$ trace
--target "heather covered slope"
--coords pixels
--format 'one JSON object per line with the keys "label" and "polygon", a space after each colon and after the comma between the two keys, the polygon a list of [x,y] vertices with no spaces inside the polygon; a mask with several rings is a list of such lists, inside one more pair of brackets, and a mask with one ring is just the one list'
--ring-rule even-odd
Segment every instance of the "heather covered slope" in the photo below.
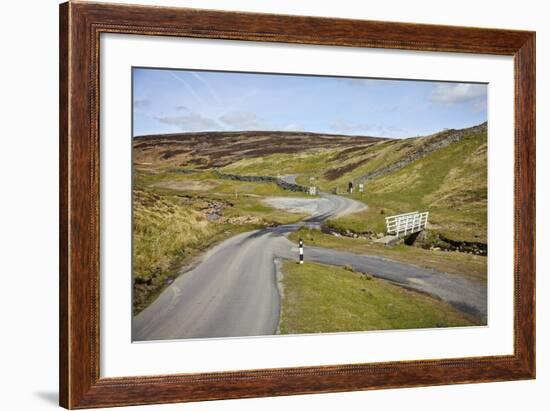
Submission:
{"label": "heather covered slope", "polygon": [[335,228],[357,232],[383,232],[385,215],[420,210],[430,210],[433,230],[451,240],[486,243],[487,175],[487,123],[461,130],[448,129],[432,135],[405,139],[384,139],[369,137],[276,132],[236,132],[192,133],[173,135],[138,137],[134,139],[134,161],[137,172],[152,173],[166,185],[174,187],[168,180],[178,180],[181,187],[209,188],[214,191],[218,187],[228,185],[207,171],[217,170],[234,175],[273,176],[296,175],[297,184],[318,186],[323,191],[344,193],[349,182],[364,184],[364,193],[355,192],[352,196],[368,204],[369,210],[332,223]]}
{"label": "heather covered slope", "polygon": [[[279,153],[266,156],[245,158],[221,168],[224,172],[245,175],[297,175],[296,182],[306,185],[315,185],[326,191],[345,193],[348,183],[353,182],[356,187],[353,197],[370,205],[368,210],[356,215],[351,215],[330,223],[335,228],[360,233],[379,233],[384,231],[384,219],[386,215],[425,210],[431,213],[431,227],[434,232],[450,240],[482,243],[486,243],[487,207],[487,125],[485,123],[475,127],[459,130],[447,130],[428,136],[403,139],[389,139],[368,144],[349,147],[334,147],[308,150],[293,154]],[[357,187],[359,183],[364,184],[364,192],[359,194]]]}
{"label": "heather covered slope", "polygon": [[165,169],[172,167],[181,167],[197,169],[204,169],[227,166],[243,159],[260,158],[274,154],[284,154],[291,155],[299,152],[308,151],[344,148],[369,145],[374,142],[384,141],[386,139],[374,137],[336,135],[332,134],[321,134],[301,132],[255,131],[243,131],[239,132],[204,132],[157,135],[135,137],[133,141],[134,157],[134,162],[137,167]]}
{"label": "heather covered slope", "polygon": [[[478,126],[460,130],[449,129],[429,136],[413,137],[405,139],[378,139],[373,141],[368,138],[348,137],[348,143],[337,146],[321,144],[314,138],[310,138],[307,145],[296,151],[289,153],[280,151],[260,156],[250,155],[223,167],[224,172],[246,175],[300,174],[298,182],[308,183],[314,179],[315,184],[326,190],[337,188],[345,188],[350,180],[356,183],[365,183],[385,175],[399,170],[405,166],[450,145],[454,144],[471,135],[486,135],[486,123]],[[367,139],[366,145],[363,139]]]}

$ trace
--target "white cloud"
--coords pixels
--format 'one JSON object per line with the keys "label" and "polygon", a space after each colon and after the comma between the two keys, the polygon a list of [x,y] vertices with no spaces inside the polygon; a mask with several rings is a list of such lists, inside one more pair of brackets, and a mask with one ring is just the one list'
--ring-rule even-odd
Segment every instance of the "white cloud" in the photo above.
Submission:
{"label": "white cloud", "polygon": [[196,131],[219,130],[224,128],[216,121],[210,118],[204,117],[196,113],[187,113],[182,115],[160,116],[154,116],[155,119],[161,123],[174,126],[180,131]]}
{"label": "white cloud", "polygon": [[481,113],[487,110],[487,99],[483,99],[474,103],[472,107],[472,111],[477,114],[477,113]]}
{"label": "white cloud", "polygon": [[238,130],[255,130],[266,129],[265,125],[261,119],[255,114],[250,112],[233,112],[221,116],[219,119],[222,122],[233,129]]}
{"label": "white cloud", "polygon": [[341,119],[338,119],[333,121],[329,124],[329,128],[334,131],[339,133],[348,134],[355,134],[367,131],[371,126],[366,123],[359,123]]}
{"label": "white cloud", "polygon": [[341,119],[338,119],[329,124],[330,129],[338,133],[353,135],[368,135],[385,136],[383,137],[391,136],[402,131],[402,129],[393,125],[361,123],[357,123]]}
{"label": "white cloud", "polygon": [[304,127],[300,124],[296,123],[290,123],[282,128],[282,131],[304,131]]}
{"label": "white cloud", "polygon": [[449,105],[465,103],[485,99],[486,95],[486,85],[458,83],[456,84],[441,84],[436,86],[428,97],[428,100],[433,103],[440,103]]}

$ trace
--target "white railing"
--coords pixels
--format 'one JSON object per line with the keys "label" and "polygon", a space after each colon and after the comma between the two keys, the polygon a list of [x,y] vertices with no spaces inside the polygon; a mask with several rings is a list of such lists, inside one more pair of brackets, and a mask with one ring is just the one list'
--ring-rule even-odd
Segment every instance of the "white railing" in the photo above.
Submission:
{"label": "white railing", "polygon": [[408,213],[386,217],[387,234],[392,235],[401,236],[411,234],[425,229],[428,221],[429,212],[421,212],[416,211],[414,212]]}

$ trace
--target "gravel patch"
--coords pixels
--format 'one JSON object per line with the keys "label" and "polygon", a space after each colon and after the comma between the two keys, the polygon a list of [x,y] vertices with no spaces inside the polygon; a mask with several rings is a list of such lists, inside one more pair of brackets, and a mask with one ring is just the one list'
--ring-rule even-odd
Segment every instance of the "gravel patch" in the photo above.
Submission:
{"label": "gravel patch", "polygon": [[269,197],[265,199],[264,198],[264,202],[271,206],[275,208],[287,210],[287,211],[297,213],[303,213],[313,215],[319,212],[320,208],[328,202],[328,200],[321,198],[310,198],[312,199],[304,198],[280,197]]}

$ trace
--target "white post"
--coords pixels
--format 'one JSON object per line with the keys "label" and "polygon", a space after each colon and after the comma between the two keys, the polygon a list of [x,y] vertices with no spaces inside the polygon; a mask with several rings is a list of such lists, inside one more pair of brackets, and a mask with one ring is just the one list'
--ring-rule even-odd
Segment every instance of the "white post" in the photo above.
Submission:
{"label": "white post", "polygon": [[303,264],[304,263],[303,259],[304,257],[303,242],[303,241],[300,237],[299,242],[299,264]]}

